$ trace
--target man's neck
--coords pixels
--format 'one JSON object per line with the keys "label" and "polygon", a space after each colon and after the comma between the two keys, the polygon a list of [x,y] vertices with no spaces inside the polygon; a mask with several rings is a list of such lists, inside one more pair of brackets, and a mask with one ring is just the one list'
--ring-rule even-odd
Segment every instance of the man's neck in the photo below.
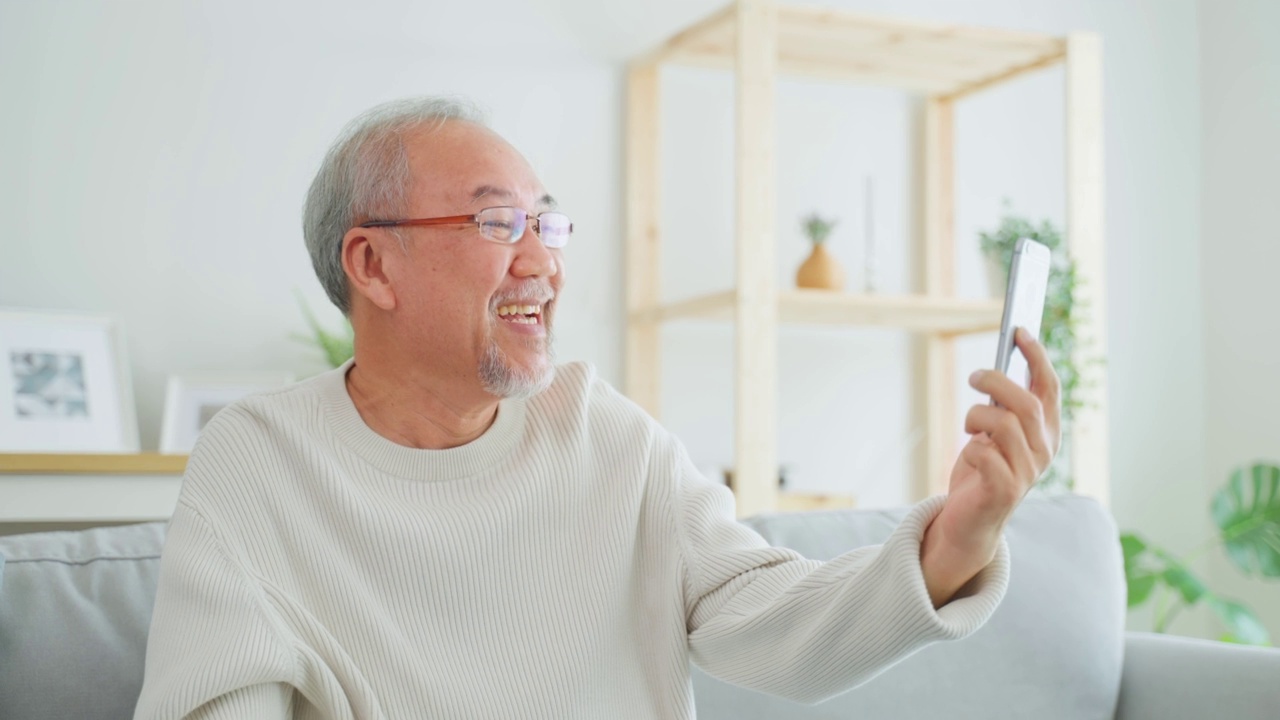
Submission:
{"label": "man's neck", "polygon": [[458,383],[410,372],[402,373],[380,366],[375,362],[362,364],[357,356],[357,361],[348,371],[345,378],[346,389],[365,424],[384,438],[404,446],[423,449],[445,449],[464,445],[480,437],[492,424],[496,416],[499,401],[491,396],[473,398],[468,401],[446,391],[451,386],[456,389]]}

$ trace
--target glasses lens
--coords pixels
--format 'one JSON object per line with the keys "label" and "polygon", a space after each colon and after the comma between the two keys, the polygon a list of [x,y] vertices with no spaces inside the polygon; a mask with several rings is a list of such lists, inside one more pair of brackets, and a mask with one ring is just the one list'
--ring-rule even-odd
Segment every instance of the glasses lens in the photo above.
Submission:
{"label": "glasses lens", "polygon": [[568,243],[572,230],[572,224],[567,215],[556,212],[548,212],[538,215],[538,226],[540,238],[547,247],[556,248],[562,248]]}
{"label": "glasses lens", "polygon": [[503,207],[483,209],[477,216],[480,232],[485,238],[502,243],[513,243],[518,241],[524,234],[528,217],[525,211],[517,208]]}

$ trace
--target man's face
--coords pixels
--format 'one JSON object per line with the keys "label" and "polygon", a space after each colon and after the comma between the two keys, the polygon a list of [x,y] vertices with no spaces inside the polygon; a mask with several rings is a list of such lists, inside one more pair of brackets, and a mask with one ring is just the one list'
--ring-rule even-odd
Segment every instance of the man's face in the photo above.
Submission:
{"label": "man's face", "polygon": [[386,268],[398,299],[395,322],[402,335],[398,346],[463,382],[479,382],[486,391],[498,397],[528,396],[548,386],[554,373],[550,331],[559,292],[564,278],[562,250],[546,248],[532,229],[533,217],[552,208],[552,201],[527,162],[515,149],[490,130],[464,122],[450,122],[429,135],[409,135],[405,141],[414,181],[405,218],[425,218],[473,214],[490,207],[511,206],[530,212],[529,229],[511,245],[486,239],[474,225],[400,228],[406,242],[407,261]]}

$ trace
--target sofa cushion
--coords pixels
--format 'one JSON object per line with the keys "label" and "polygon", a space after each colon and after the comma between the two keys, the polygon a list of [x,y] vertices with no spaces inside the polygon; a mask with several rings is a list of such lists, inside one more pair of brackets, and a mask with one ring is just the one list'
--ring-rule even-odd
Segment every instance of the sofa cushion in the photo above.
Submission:
{"label": "sofa cushion", "polygon": [[142,683],[146,637],[150,622],[165,526],[162,522],[73,532],[54,532],[0,537],[0,555],[5,558],[0,600],[0,716],[25,719],[127,720],[131,718]]}
{"label": "sofa cushion", "polygon": [[[1121,681],[1125,610],[1125,586],[1117,530],[1109,514],[1097,502],[1080,496],[1029,496],[1013,515],[1006,532],[1013,564],[1007,596],[987,624],[965,640],[928,646],[860,687],[812,707],[731,686],[694,669],[695,696],[699,720],[771,718],[1036,718],[1040,720],[1112,720]],[[773,544],[791,548],[810,558],[826,560],[855,547],[883,542],[906,513],[906,509],[887,511],[836,511],[756,517],[746,521]]]}

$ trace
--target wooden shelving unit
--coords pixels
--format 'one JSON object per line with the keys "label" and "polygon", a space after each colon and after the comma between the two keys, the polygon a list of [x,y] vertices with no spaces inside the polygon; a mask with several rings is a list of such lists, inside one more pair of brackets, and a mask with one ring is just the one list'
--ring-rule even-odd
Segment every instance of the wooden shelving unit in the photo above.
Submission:
{"label": "wooden shelving unit", "polygon": [[[914,486],[917,497],[945,491],[946,475],[955,459],[956,396],[953,340],[959,335],[998,329],[1002,302],[955,298],[954,184],[954,106],[962,98],[1027,73],[1062,63],[1066,65],[1067,239],[1081,282],[1078,299],[1091,306],[1091,352],[1105,356],[1101,43],[1094,33],[1062,36],[897,20],[813,8],[779,7],[769,0],[737,0],[733,4],[677,34],[629,66],[627,104],[627,338],[625,392],[657,417],[660,413],[660,324],[693,317],[735,321],[735,459],[738,512],[744,516],[780,508],[776,482],[777,328],[779,323],[877,325],[919,332],[926,427],[926,471]],[[923,260],[921,294],[902,297],[848,295],[776,288],[774,90],[779,74],[897,87],[926,96],[923,147],[925,162],[922,237],[917,239]],[[716,67],[733,71],[736,83],[736,287],[672,303],[661,301],[660,262],[662,249],[660,163],[661,68],[670,64]],[[1079,492],[1106,501],[1109,493],[1105,371],[1090,366],[1093,406],[1076,414],[1071,460]]]}

